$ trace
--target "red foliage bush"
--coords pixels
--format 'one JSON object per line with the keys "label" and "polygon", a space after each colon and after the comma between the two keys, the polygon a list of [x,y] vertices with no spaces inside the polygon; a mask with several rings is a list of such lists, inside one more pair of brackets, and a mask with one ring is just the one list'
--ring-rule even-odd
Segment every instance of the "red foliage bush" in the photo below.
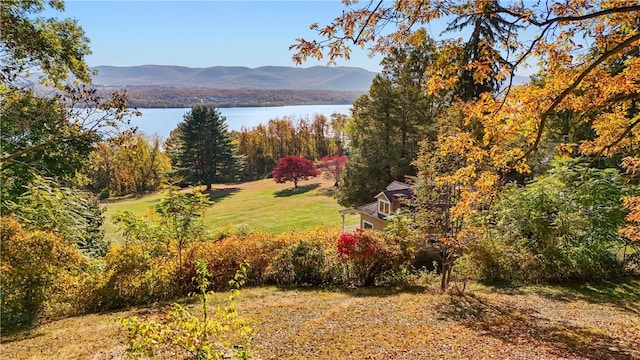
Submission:
{"label": "red foliage bush", "polygon": [[342,234],[338,241],[337,248],[338,254],[344,259],[353,261],[362,260],[368,260],[380,255],[385,251],[379,242],[384,240],[377,237],[371,232],[366,232],[359,228],[356,233],[346,233]]}
{"label": "red foliage bush", "polygon": [[354,233],[345,233],[340,236],[338,241],[337,248],[338,254],[342,257],[347,259],[351,257],[356,250],[356,248],[359,244],[360,239],[358,235]]}
{"label": "red foliage bush", "polygon": [[352,284],[369,286],[374,285],[377,277],[386,271],[390,270],[402,260],[400,248],[395,244],[391,244],[385,239],[383,235],[372,231],[365,231],[360,229],[355,233],[343,233],[338,240],[337,246],[337,250],[339,258],[350,265],[350,277]]}

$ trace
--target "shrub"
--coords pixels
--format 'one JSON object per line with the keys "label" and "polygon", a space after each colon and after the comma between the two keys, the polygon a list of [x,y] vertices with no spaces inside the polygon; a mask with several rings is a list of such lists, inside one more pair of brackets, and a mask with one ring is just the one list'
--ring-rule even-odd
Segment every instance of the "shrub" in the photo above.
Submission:
{"label": "shrub", "polygon": [[[259,285],[271,283],[282,284],[294,284],[296,276],[290,273],[295,266],[300,276],[304,272],[303,268],[310,266],[320,266],[318,250],[322,246],[324,261],[324,268],[322,277],[328,282],[332,282],[336,274],[334,261],[336,232],[321,229],[275,235],[268,233],[252,233],[245,235],[231,235],[218,242],[203,242],[195,243],[186,250],[184,264],[185,278],[194,277],[198,258],[206,260],[216,288],[222,288],[227,282],[223,280],[232,277],[238,267],[246,261],[252,264],[247,274],[247,285]],[[305,245],[298,250],[292,258],[292,248],[302,242],[306,242],[309,246]]]}
{"label": "shrub", "polygon": [[22,228],[16,219],[11,217],[1,217],[0,222],[0,246],[2,253],[0,264],[0,275],[2,279],[0,287],[0,304],[2,311],[2,328],[9,328],[18,326],[31,325],[41,316],[45,315],[46,305],[53,299],[54,289],[63,289],[67,286],[70,279],[69,275],[81,271],[82,255],[76,248],[68,244],[53,233],[40,231],[28,231]]}
{"label": "shrub", "polygon": [[307,241],[303,240],[286,248],[276,257],[268,270],[268,280],[280,285],[295,285],[308,286],[321,285],[327,282],[333,282],[331,269],[332,265],[326,255],[326,249],[322,243],[315,241]]}
{"label": "shrub", "polygon": [[198,286],[198,295],[202,311],[201,317],[197,316],[187,308],[177,304],[158,321],[134,317],[127,319],[122,319],[121,324],[127,329],[127,349],[129,354],[136,356],[142,354],[153,357],[155,351],[159,348],[185,354],[187,359],[221,359],[228,358],[229,352],[233,352],[234,358],[246,359],[250,358],[251,339],[253,332],[244,319],[238,315],[235,304],[235,300],[245,279],[248,264],[243,264],[230,282],[232,289],[225,303],[216,305],[211,313],[208,297],[213,294],[208,291],[210,274],[207,269],[207,263],[203,260],[199,260],[197,264],[197,276],[195,280]]}
{"label": "shrub", "polygon": [[174,298],[182,294],[178,280],[178,266],[175,255],[157,256],[153,257],[140,246],[134,245],[111,247],[106,257],[106,267],[104,283],[99,290],[102,303],[98,306],[108,309],[134,305],[146,304]]}
{"label": "shrub", "polygon": [[494,231],[490,231],[469,247],[469,251],[465,256],[471,258],[477,269],[478,277],[490,282],[506,282],[518,285],[539,282],[543,274],[541,273],[543,268],[539,258],[530,253],[522,243],[518,241],[509,240],[506,236],[500,234]]}
{"label": "shrub", "polygon": [[402,261],[400,247],[385,238],[383,234],[371,231],[358,230],[356,233],[345,233],[340,236],[337,243],[337,251],[339,259],[348,264],[348,274],[351,284],[358,285],[370,286],[375,284],[377,277],[384,273],[397,267]]}
{"label": "shrub", "polygon": [[186,251],[183,265],[186,279],[192,278],[196,276],[197,263],[200,258],[206,260],[214,283],[214,287],[219,289],[226,286],[226,279],[232,278],[237,268],[246,261],[252,264],[247,274],[247,284],[258,285],[263,283],[266,270],[282,249],[286,247],[290,240],[286,236],[263,233],[256,233],[245,236],[231,235],[218,242],[200,242],[192,244]]}
{"label": "shrub", "polygon": [[616,252],[624,242],[618,235],[618,229],[622,225],[625,213],[620,198],[625,192],[622,179],[616,170],[587,168],[577,160],[566,161],[554,160],[552,169],[546,175],[538,177],[524,187],[512,186],[501,194],[488,217],[487,232],[481,240],[470,248],[472,255],[479,266],[481,275],[485,280],[518,283],[555,282],[593,280],[602,280],[624,274],[624,266],[616,257]]}
{"label": "shrub", "polygon": [[473,262],[473,259],[469,256],[463,255],[457,259],[455,265],[452,270],[451,275],[451,281],[453,288],[456,292],[461,293],[465,292],[468,284],[471,280],[477,279],[477,268]]}
{"label": "shrub", "polygon": [[62,315],[78,314],[95,311],[99,311],[106,307],[104,305],[106,299],[103,298],[105,285],[108,279],[105,271],[106,265],[105,259],[85,259],[82,271],[70,273],[66,274],[67,280],[58,284],[53,289],[53,294],[52,299],[49,304],[50,308],[48,312],[51,316]]}

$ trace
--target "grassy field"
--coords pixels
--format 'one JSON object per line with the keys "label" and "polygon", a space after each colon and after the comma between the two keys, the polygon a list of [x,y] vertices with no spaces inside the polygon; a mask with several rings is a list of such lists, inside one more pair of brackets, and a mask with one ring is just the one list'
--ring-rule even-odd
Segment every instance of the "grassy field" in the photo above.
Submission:
{"label": "grassy field", "polygon": [[[336,290],[332,291],[317,289],[288,290],[271,287],[244,289],[237,305],[240,314],[248,319],[256,330],[254,345],[259,359],[640,359],[640,279],[619,283],[557,287],[532,287],[516,289],[495,289],[476,285],[463,295],[437,295],[428,288],[373,288]],[[0,351],[2,359],[123,359],[125,352],[122,329],[116,320],[131,316],[156,316],[159,308],[137,308],[124,311],[74,317],[46,324],[30,331],[3,336]],[[161,359],[173,359],[173,355],[155,357]],[[197,313],[197,304],[189,306]]]}
{"label": "grassy field", "polygon": [[[294,190],[292,183],[278,184],[271,179],[225,185],[215,185],[210,197],[215,204],[207,209],[204,216],[205,224],[214,231],[239,226],[246,226],[248,230],[279,233],[322,226],[331,227],[341,227],[342,220],[339,210],[343,209],[333,197],[333,182],[320,177],[299,183],[299,188]],[[112,241],[118,241],[117,227],[111,221],[112,216],[119,211],[128,210],[141,216],[146,210],[158,204],[164,195],[163,191],[138,197],[110,200],[104,203],[106,208],[106,219],[104,227],[107,238]],[[354,215],[349,215],[345,218],[347,226],[358,224],[358,218]]]}

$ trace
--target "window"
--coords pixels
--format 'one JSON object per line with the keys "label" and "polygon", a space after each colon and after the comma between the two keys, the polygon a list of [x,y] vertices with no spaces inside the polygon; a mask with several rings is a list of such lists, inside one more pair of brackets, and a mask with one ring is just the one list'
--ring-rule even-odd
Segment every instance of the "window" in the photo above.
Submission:
{"label": "window", "polygon": [[367,221],[363,220],[362,223],[362,228],[365,229],[373,229],[373,224]]}
{"label": "window", "polygon": [[386,201],[382,200],[379,200],[378,203],[378,212],[388,215],[390,215],[390,203]]}

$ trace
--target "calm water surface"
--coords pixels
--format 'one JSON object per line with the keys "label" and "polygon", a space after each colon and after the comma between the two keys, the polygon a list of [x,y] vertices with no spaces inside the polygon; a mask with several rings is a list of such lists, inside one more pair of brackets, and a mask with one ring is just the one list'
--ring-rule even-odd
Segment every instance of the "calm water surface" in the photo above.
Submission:
{"label": "calm water surface", "polygon": [[[351,105],[298,105],[296,106],[262,107],[219,108],[220,113],[225,117],[229,130],[240,130],[243,126],[247,128],[252,128],[260,124],[266,124],[269,120],[289,116],[296,119],[303,118],[311,118],[316,114],[320,114],[325,115],[328,119],[334,113],[350,115],[350,111]],[[162,139],[166,139],[171,131],[183,120],[183,116],[191,109],[188,108],[147,108],[139,109],[143,115],[139,117],[133,117],[131,120],[131,126],[136,126],[138,130],[148,135],[156,134]]]}

